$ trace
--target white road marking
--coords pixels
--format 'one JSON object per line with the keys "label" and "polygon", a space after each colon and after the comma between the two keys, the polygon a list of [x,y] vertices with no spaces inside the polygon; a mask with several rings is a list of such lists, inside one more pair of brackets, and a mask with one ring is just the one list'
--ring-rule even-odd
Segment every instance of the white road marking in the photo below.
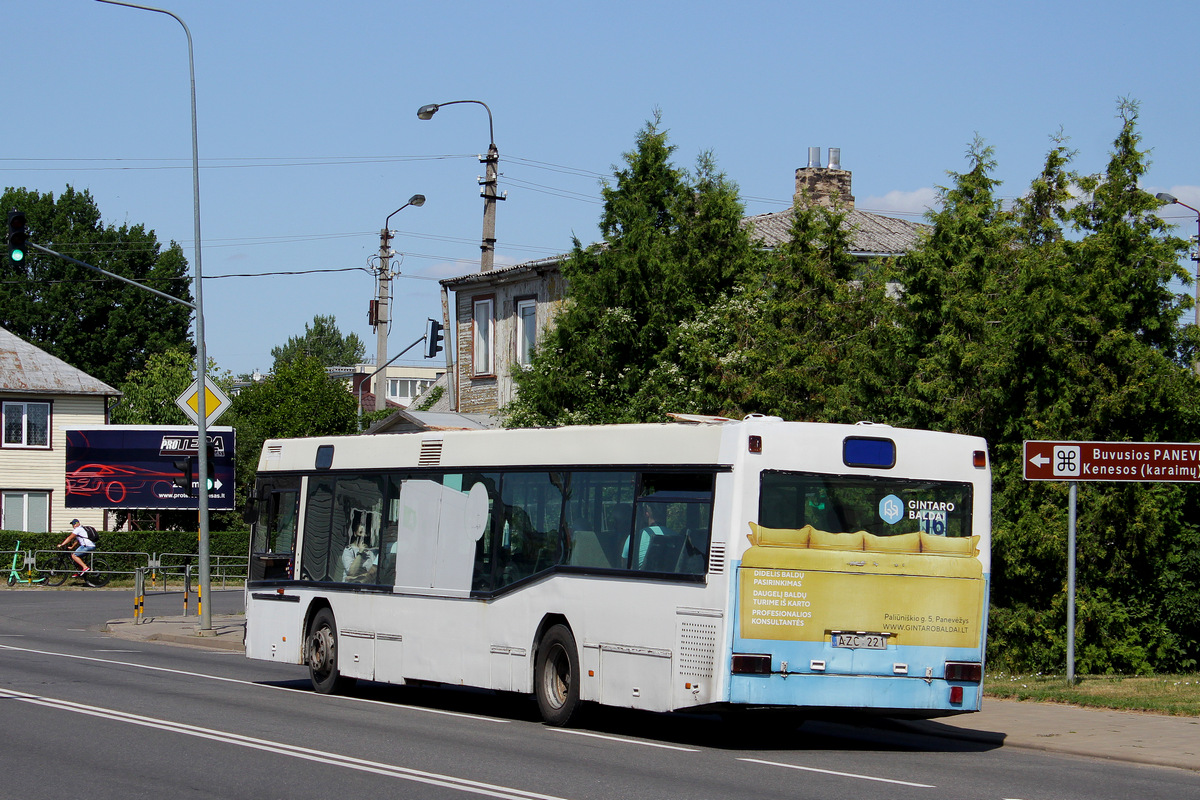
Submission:
{"label": "white road marking", "polygon": [[[0,643],[0,650],[5,650],[51,656],[133,668],[248,686],[298,693],[334,700],[378,705],[390,708],[399,708],[438,715],[458,717],[501,724],[510,724],[510,720],[499,719],[491,717],[375,700],[336,695],[317,695],[309,691],[207,674],[147,665],[130,662],[5,645]],[[116,651],[120,652],[143,652],[141,651]]]}
{"label": "white road marking", "polygon": [[564,728],[547,728],[556,732],[602,739],[622,743],[674,750],[684,752],[699,752],[698,749],[620,737]]}
{"label": "white road marking", "polygon": [[865,775],[828,770],[770,761],[746,758],[740,758],[739,760],[747,762],[830,775],[864,780],[922,788],[937,788],[932,785],[911,782]]}
{"label": "white road marking", "polygon": [[213,729],[150,718],[125,712],[66,701],[0,688],[0,696],[32,704],[225,743],[233,745],[395,778],[508,800],[564,800],[557,797],[508,787],[351,757]]}

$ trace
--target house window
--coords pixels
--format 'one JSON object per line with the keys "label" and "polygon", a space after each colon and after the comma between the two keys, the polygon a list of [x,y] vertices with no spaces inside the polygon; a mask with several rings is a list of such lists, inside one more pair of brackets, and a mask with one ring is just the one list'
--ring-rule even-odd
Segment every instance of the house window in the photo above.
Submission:
{"label": "house window", "polygon": [[48,448],[50,444],[50,404],[46,402],[3,402],[3,444],[7,447],[29,447]]}
{"label": "house window", "polygon": [[473,372],[475,376],[488,375],[493,375],[495,370],[493,357],[494,347],[494,298],[489,298],[474,300]]}
{"label": "house window", "polygon": [[537,338],[537,304],[536,299],[519,299],[516,304],[516,345],[517,349],[516,358],[519,365],[526,368],[530,365]]}
{"label": "house window", "polygon": [[410,403],[434,382],[429,379],[417,379],[388,379],[388,399],[404,404]]}
{"label": "house window", "polygon": [[9,530],[42,533],[49,531],[49,492],[39,491],[5,491],[2,495],[3,502],[2,517],[2,529]]}

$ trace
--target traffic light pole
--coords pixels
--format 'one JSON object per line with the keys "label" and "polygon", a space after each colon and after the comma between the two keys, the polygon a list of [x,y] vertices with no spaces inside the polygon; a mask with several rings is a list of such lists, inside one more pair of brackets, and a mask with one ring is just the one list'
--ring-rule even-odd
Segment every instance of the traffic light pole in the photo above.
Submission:
{"label": "traffic light pole", "polygon": [[28,246],[33,249],[56,257],[74,264],[83,267],[119,281],[123,282],[171,301],[186,306],[194,311],[197,309],[197,305],[149,287],[130,279],[57,252],[29,241]]}
{"label": "traffic light pole", "polygon": [[[176,14],[168,10],[117,0],[98,0],[103,3],[159,13],[172,17],[182,26],[187,40],[190,78],[192,158],[194,208],[194,281],[195,311],[196,369],[198,389],[197,402],[197,415],[198,437],[201,444],[207,444],[207,399],[206,354],[203,307],[202,266],[202,247],[201,232],[196,90],[193,39],[187,24]],[[198,504],[198,521],[199,535],[198,554],[201,597],[210,597],[210,556],[208,492],[200,492]],[[200,632],[211,631],[211,602],[201,605]],[[202,447],[198,453],[199,467],[202,474],[207,474],[208,464],[206,447]]]}
{"label": "traffic light pole", "polygon": [[381,372],[393,362],[401,357],[418,344],[426,340],[426,336],[422,336],[393,357],[386,363],[379,367],[359,382],[358,395],[359,395],[358,410],[358,427],[361,432],[362,426],[361,422],[362,414],[362,386],[369,383],[373,377]]}

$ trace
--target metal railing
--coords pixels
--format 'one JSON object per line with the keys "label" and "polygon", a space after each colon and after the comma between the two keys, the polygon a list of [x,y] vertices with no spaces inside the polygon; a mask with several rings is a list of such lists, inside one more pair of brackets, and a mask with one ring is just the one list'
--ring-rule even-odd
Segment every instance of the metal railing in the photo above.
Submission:
{"label": "metal railing", "polygon": [[[115,551],[93,550],[90,555],[107,561],[109,567],[99,572],[112,577],[136,578],[139,569],[144,570],[143,575],[148,580],[150,589],[166,592],[173,578],[186,590],[190,571],[198,560],[197,554],[181,553],[154,553],[135,551]],[[17,556],[18,571],[46,572],[58,565],[65,551],[60,549],[0,551],[0,566],[4,567],[6,573],[10,570],[13,556]],[[211,555],[210,574],[213,581],[219,581],[221,589],[228,588],[229,583],[244,583],[248,576],[249,556]]]}
{"label": "metal railing", "polygon": [[[244,583],[248,575],[249,557],[212,554],[210,558],[210,582],[214,584],[219,580],[222,589],[227,588],[227,582],[232,581]],[[197,554],[177,553],[160,553],[155,556],[151,568],[151,580],[153,585],[156,573],[163,576],[163,592],[170,576],[177,576],[186,583],[188,579],[188,571],[195,565],[198,558]]]}

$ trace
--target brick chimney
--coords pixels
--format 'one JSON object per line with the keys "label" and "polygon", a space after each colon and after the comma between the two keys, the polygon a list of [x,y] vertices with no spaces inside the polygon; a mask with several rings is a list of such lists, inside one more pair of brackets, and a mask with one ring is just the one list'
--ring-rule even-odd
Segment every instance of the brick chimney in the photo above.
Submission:
{"label": "brick chimney", "polygon": [[796,169],[794,203],[807,202],[832,207],[835,199],[847,210],[854,210],[854,198],[851,192],[851,172],[840,168],[840,148],[829,148],[829,167],[821,167],[821,147],[809,147],[809,164],[805,167]]}

